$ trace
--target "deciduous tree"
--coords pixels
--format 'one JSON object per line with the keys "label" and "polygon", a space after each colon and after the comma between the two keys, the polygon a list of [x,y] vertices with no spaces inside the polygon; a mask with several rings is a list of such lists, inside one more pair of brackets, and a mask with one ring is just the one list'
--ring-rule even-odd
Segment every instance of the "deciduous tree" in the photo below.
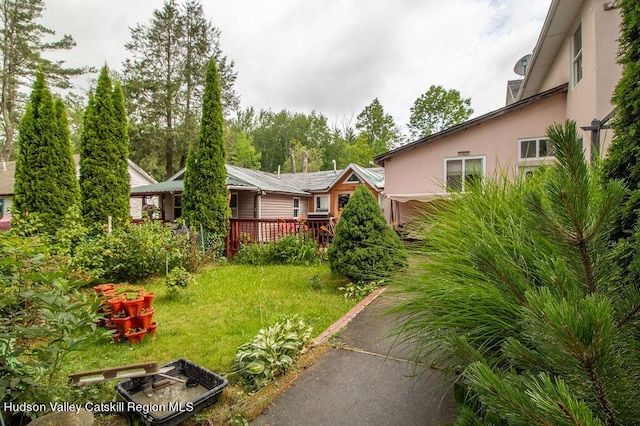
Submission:
{"label": "deciduous tree", "polygon": [[456,90],[447,90],[440,86],[432,85],[426,93],[417,98],[410,110],[410,119],[408,126],[412,139],[418,139],[443,130],[450,127],[463,122],[468,119],[473,112],[470,99],[461,97],[460,93]]}
{"label": "deciduous tree", "polygon": [[391,149],[401,138],[401,133],[390,114],[386,114],[379,100],[376,98],[357,116],[356,127],[365,137],[372,149],[373,156],[383,153]]}

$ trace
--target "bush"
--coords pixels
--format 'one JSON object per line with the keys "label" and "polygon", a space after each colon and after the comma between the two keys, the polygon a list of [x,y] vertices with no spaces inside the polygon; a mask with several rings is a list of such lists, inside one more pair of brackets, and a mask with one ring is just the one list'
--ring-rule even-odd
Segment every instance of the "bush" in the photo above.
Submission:
{"label": "bush", "polygon": [[132,281],[166,272],[167,268],[181,266],[187,249],[186,236],[174,236],[168,226],[156,221],[145,221],[136,225],[130,225],[114,231],[110,234],[102,233],[89,237],[76,248],[73,260],[73,266],[92,275],[95,279],[123,281]]}
{"label": "bush", "polygon": [[390,276],[406,264],[407,256],[406,251],[397,235],[386,223],[385,219],[375,199],[366,186],[360,185],[356,190],[344,209],[336,227],[335,238],[328,251],[328,256],[332,271],[340,274],[355,282],[365,282],[376,281]]}
{"label": "bush", "polygon": [[318,247],[313,239],[301,237],[294,235],[286,235],[272,243],[243,245],[240,251],[234,258],[235,263],[251,265],[264,265],[269,264],[292,265],[309,265],[319,261],[318,252]]}
{"label": "bush", "polygon": [[232,369],[240,378],[245,387],[251,391],[256,391],[278,376],[282,374],[293,365],[294,359],[311,339],[312,330],[296,315],[289,317],[285,316],[273,325],[259,331],[252,341],[239,347],[235,357]]}
{"label": "bush", "polygon": [[175,297],[180,290],[187,288],[188,284],[193,280],[193,276],[185,269],[181,267],[174,267],[167,275],[165,280],[168,293],[169,297],[171,298]]}
{"label": "bush", "polygon": [[99,318],[97,311],[99,304],[95,299],[95,295],[79,291],[75,288],[84,284],[65,280],[63,272],[51,272],[61,265],[56,263],[56,258],[49,255],[47,247],[40,244],[39,239],[0,235],[0,393],[2,397],[0,403],[11,402],[21,403],[46,402],[67,398],[72,392],[60,375],[61,367],[68,353],[82,350],[104,336],[104,332],[98,329],[95,323]]}

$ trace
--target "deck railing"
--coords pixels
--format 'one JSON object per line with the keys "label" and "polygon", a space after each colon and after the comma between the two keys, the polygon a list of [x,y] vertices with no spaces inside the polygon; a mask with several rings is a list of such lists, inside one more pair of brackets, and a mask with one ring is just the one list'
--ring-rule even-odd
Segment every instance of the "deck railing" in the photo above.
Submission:
{"label": "deck railing", "polygon": [[319,246],[326,247],[333,240],[334,223],[328,218],[288,219],[235,219],[230,219],[230,229],[226,239],[226,254],[229,258],[234,256],[240,249],[243,244],[265,243],[277,241],[281,237],[287,235],[294,235],[304,238],[313,238]]}

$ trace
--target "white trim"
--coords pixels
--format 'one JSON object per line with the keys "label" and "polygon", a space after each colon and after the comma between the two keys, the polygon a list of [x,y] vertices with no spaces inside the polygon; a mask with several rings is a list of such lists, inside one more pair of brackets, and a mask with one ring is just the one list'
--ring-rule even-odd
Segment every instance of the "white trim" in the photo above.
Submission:
{"label": "white trim", "polygon": [[[294,197],[293,200],[293,217],[294,219],[298,219],[300,217],[301,201],[299,197]],[[296,206],[296,199],[298,203],[298,204],[297,208]],[[297,209],[297,213],[296,215],[296,211]]]}
{"label": "white trim", "polygon": [[[584,59],[583,55],[584,49],[584,32],[580,20],[571,30],[569,39],[570,49],[570,89],[575,88],[584,77]],[[574,41],[578,29],[580,29],[580,50],[576,52],[575,50]],[[580,65],[580,78],[577,80],[577,65],[578,61]]]}
{"label": "white trim", "polygon": [[[465,177],[465,164],[467,160],[471,160],[482,159],[482,171],[483,179],[486,174],[486,155],[477,155],[475,156],[467,156],[445,157],[443,160],[443,187],[444,193],[448,193],[447,188],[447,162],[451,161],[462,160],[463,169],[462,170],[462,176]],[[464,192],[464,179],[462,179],[462,192]]]}
{"label": "white trim", "polygon": [[[330,194],[314,194],[314,213],[329,213],[331,209],[331,198]],[[318,210],[318,206],[317,199],[320,197],[326,197],[328,201],[327,202],[328,206],[326,211],[324,210]]]}
{"label": "white trim", "polygon": [[[551,147],[551,155],[541,156],[539,155],[540,149],[540,141],[546,141],[547,143],[551,143],[548,137],[540,136],[539,137],[521,138],[517,140],[518,147],[517,148],[517,157],[519,162],[533,161],[538,160],[550,159],[554,159],[555,157],[553,154],[553,147]],[[522,157],[522,142],[527,142],[530,141],[535,141],[535,156],[531,157]]]}

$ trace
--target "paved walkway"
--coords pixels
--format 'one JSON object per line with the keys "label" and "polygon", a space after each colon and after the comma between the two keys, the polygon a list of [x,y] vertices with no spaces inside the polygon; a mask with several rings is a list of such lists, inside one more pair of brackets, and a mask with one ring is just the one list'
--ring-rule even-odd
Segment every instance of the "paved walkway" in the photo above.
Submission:
{"label": "paved walkway", "polygon": [[313,365],[303,372],[294,385],[279,397],[268,410],[257,418],[252,424],[266,426],[299,425],[309,426],[320,425],[340,426],[416,425],[439,426],[455,422],[455,407],[450,386],[439,372],[430,371],[423,375],[417,375],[422,368],[409,361],[408,348],[398,347],[388,335],[396,323],[396,319],[384,313],[398,301],[383,292],[339,332],[334,339],[334,347],[328,349]]}

